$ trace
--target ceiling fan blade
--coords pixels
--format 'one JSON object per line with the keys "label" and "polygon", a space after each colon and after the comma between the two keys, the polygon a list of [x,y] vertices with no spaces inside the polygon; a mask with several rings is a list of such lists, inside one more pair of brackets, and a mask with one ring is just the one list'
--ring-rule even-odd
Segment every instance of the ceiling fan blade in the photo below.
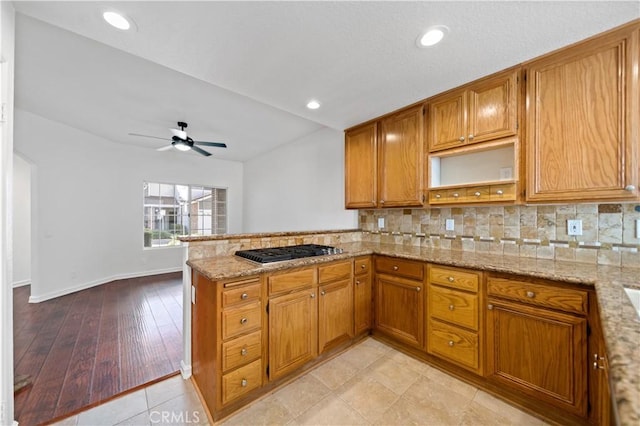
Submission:
{"label": "ceiling fan blade", "polygon": [[194,141],[194,145],[195,144],[203,146],[207,146],[216,147],[225,148],[228,146],[224,143],[218,142],[210,142],[198,141]]}
{"label": "ceiling fan blade", "polygon": [[173,145],[169,145],[156,149],[158,151],[164,151],[171,150],[173,147]]}
{"label": "ceiling fan blade", "polygon": [[163,140],[172,140],[170,139],[159,137],[148,135],[139,134],[135,133],[128,133],[128,135],[133,136],[143,137],[152,138]]}
{"label": "ceiling fan blade", "polygon": [[212,155],[208,152],[202,149],[197,147],[198,146],[192,146],[191,149],[196,152],[205,156],[210,156]]}
{"label": "ceiling fan blade", "polygon": [[178,137],[180,139],[185,140],[187,139],[187,135],[186,131],[172,128],[170,130],[174,136]]}

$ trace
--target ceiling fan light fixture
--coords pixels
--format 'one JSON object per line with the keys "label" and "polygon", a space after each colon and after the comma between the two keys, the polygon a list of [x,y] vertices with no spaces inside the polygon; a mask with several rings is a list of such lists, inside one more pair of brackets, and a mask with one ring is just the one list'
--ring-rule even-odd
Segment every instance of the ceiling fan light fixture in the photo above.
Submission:
{"label": "ceiling fan light fixture", "polygon": [[448,27],[441,25],[430,28],[424,33],[419,36],[416,41],[417,46],[421,48],[429,47],[433,46],[441,41],[448,32]]}
{"label": "ceiling fan light fixture", "polygon": [[131,22],[123,15],[117,12],[113,11],[104,11],[103,16],[104,20],[112,26],[118,29],[125,31],[131,29]]}
{"label": "ceiling fan light fixture", "polygon": [[191,149],[191,147],[187,144],[183,142],[175,142],[174,145],[175,148],[181,151],[187,151]]}

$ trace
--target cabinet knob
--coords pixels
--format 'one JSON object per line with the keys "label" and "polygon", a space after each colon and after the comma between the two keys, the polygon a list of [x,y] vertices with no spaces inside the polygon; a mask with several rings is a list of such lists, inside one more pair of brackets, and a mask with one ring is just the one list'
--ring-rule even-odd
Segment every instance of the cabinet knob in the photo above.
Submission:
{"label": "cabinet knob", "polygon": [[474,135],[473,134],[469,134],[468,137],[469,140],[473,140],[474,139]]}
{"label": "cabinet knob", "polygon": [[450,304],[448,307],[449,310],[452,311],[456,308],[455,307],[453,304]]}
{"label": "cabinet knob", "polygon": [[453,197],[456,198],[460,197],[459,196],[459,193],[453,193]]}
{"label": "cabinet knob", "polygon": [[361,269],[365,269],[366,267],[365,263],[364,265],[363,263],[361,266]]}
{"label": "cabinet knob", "polygon": [[593,369],[596,370],[601,369],[605,369],[605,367],[601,365],[596,361],[594,361],[593,364]]}
{"label": "cabinet knob", "polygon": [[463,137],[462,135],[459,139],[460,142],[463,142],[465,139],[464,135]]}
{"label": "cabinet knob", "polygon": [[355,285],[357,285],[361,284],[360,283],[359,279],[358,281],[357,279],[355,283],[357,284]]}
{"label": "cabinet knob", "polygon": [[323,290],[323,292],[322,290],[320,294],[323,296],[327,293]]}
{"label": "cabinet knob", "polygon": [[248,352],[246,348],[242,348],[240,353],[242,357],[243,356],[246,356]]}
{"label": "cabinet knob", "polygon": [[494,305],[490,304],[487,305],[488,310],[492,310],[494,309]]}
{"label": "cabinet knob", "polygon": [[421,287],[419,286],[417,286],[416,289],[417,292],[420,292],[421,291]]}
{"label": "cabinet knob", "polygon": [[436,194],[435,197],[436,198],[438,199],[441,198],[441,194]]}
{"label": "cabinet knob", "polygon": [[385,203],[384,200],[380,200],[380,203],[383,204]]}
{"label": "cabinet knob", "polygon": [[454,346],[454,342],[453,341],[449,341],[448,344],[451,348],[452,347]]}
{"label": "cabinet knob", "polygon": [[480,197],[481,193],[477,191],[473,194],[477,197]]}
{"label": "cabinet knob", "polygon": [[502,195],[504,194],[503,190],[497,190],[496,193],[498,195]]}
{"label": "cabinet knob", "polygon": [[394,271],[397,271],[399,269],[398,266],[394,265],[393,268]]}
{"label": "cabinet knob", "polygon": [[456,279],[452,276],[450,276],[446,279],[450,282],[454,282],[455,280]]}
{"label": "cabinet knob", "polygon": [[634,185],[627,185],[624,189],[627,191],[631,192],[635,190],[636,188],[636,186]]}
{"label": "cabinet knob", "polygon": [[311,293],[310,296],[311,298],[315,298],[315,293]]}
{"label": "cabinet knob", "polygon": [[526,294],[526,296],[530,298],[534,298],[535,297],[535,293],[531,291],[527,291]]}
{"label": "cabinet knob", "polygon": [[246,324],[248,321],[248,319],[246,318],[241,318],[240,323],[242,324]]}
{"label": "cabinet knob", "polygon": [[247,299],[248,298],[248,294],[246,293],[242,293],[241,298],[243,300]]}
{"label": "cabinet knob", "polygon": [[246,387],[248,383],[247,379],[242,379],[241,381],[241,385],[242,387]]}

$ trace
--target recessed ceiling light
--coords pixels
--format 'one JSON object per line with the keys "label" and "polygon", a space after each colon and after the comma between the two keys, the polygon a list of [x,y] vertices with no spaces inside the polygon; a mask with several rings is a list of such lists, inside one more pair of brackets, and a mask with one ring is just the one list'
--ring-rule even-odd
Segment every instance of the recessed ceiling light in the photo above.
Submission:
{"label": "recessed ceiling light", "polygon": [[103,17],[107,23],[118,29],[123,30],[127,30],[132,26],[128,19],[121,14],[113,11],[107,11],[103,13]]}
{"label": "recessed ceiling light", "polygon": [[434,45],[440,42],[448,31],[448,28],[445,26],[435,26],[426,31],[425,33],[418,37],[417,42],[418,47],[429,47]]}
{"label": "recessed ceiling light", "polygon": [[308,102],[306,106],[307,106],[307,108],[314,110],[319,108],[320,107],[320,103],[316,100],[312,100]]}

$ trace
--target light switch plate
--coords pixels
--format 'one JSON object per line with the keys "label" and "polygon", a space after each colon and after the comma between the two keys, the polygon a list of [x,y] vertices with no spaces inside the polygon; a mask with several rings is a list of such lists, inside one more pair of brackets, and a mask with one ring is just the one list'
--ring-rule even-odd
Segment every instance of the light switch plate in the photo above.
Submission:
{"label": "light switch plate", "polygon": [[454,219],[446,219],[445,224],[445,230],[448,231],[453,231],[455,228],[455,224]]}
{"label": "light switch plate", "polygon": [[500,171],[500,180],[512,180],[513,178],[513,169],[510,167],[502,167],[504,168],[500,168],[499,173]]}
{"label": "light switch plate", "polygon": [[637,219],[636,222],[636,238],[640,239],[640,219]]}
{"label": "light switch plate", "polygon": [[575,220],[567,220],[567,234],[570,235],[582,235],[582,220],[577,219]]}
{"label": "light switch plate", "polygon": [[385,221],[384,217],[380,217],[379,219],[378,217],[378,227],[379,229],[383,229],[385,225]]}

